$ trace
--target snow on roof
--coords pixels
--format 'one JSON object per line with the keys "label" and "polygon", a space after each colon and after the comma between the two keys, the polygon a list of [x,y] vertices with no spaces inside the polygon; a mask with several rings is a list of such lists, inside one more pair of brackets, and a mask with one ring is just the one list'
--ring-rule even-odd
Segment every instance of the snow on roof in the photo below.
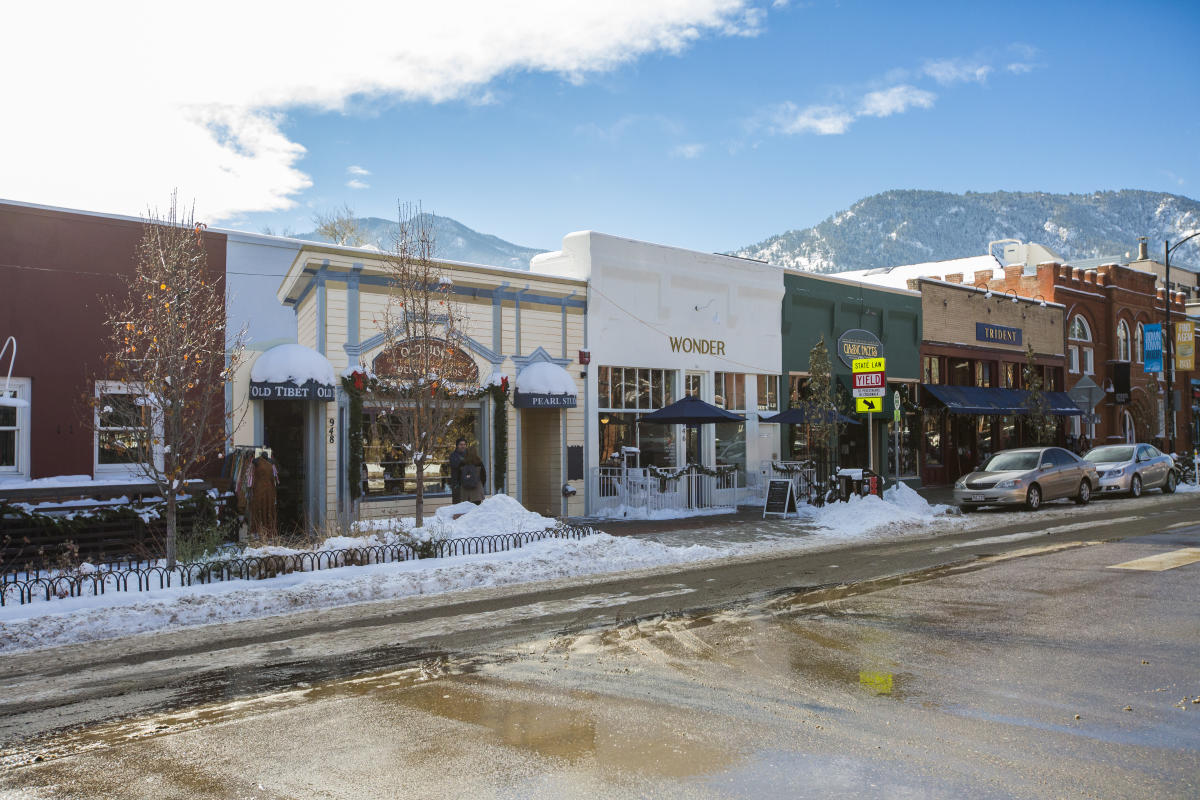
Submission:
{"label": "snow on roof", "polygon": [[528,365],[519,372],[516,379],[516,389],[524,394],[548,394],[577,396],[577,388],[575,382],[564,368],[550,362],[537,362]]}
{"label": "snow on roof", "polygon": [[283,344],[269,349],[257,358],[251,370],[250,379],[254,382],[281,383],[291,382],[303,384],[311,380],[326,385],[332,386],[336,384],[334,368],[328,359],[313,349],[297,344]]}
{"label": "snow on roof", "polygon": [[906,289],[908,280],[930,276],[944,277],[948,274],[962,274],[964,284],[973,285],[975,272],[991,270],[993,280],[1003,279],[1004,275],[1002,263],[991,254],[940,261],[837,273],[837,277],[888,287]]}

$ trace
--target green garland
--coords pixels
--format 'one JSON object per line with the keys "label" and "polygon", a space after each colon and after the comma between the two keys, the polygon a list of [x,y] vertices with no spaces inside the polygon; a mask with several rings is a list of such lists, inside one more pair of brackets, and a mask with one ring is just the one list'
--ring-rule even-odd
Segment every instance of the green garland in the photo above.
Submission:
{"label": "green garland", "polygon": [[808,470],[815,468],[815,462],[808,460],[799,462],[798,466],[792,467],[788,467],[774,461],[771,463],[772,469],[776,472],[788,475],[793,475],[803,473]]}
{"label": "green garland", "polygon": [[724,465],[713,468],[709,468],[697,463],[690,463],[675,471],[664,468],[648,467],[656,478],[667,480],[673,480],[688,474],[693,471],[711,477],[719,477],[725,472],[736,469],[736,465]]}
{"label": "green garland", "polygon": [[[427,390],[427,385],[405,386],[401,388],[363,372],[354,372],[342,378],[342,386],[349,398],[349,455],[350,495],[353,500],[360,499],[362,492],[361,472],[364,460],[363,414],[364,396],[369,393],[377,393],[392,398],[403,399],[412,396],[413,392]],[[500,382],[470,390],[458,392],[457,396],[470,400],[491,396],[494,404],[493,413],[495,451],[493,475],[494,484],[498,490],[503,488],[506,471],[508,448],[507,406],[508,400],[508,380],[505,376]]]}

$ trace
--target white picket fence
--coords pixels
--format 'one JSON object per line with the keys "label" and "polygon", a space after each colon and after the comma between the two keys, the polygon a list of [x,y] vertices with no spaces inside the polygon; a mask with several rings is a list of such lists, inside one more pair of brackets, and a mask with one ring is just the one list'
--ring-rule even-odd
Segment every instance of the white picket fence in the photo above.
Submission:
{"label": "white picket fence", "polygon": [[591,514],[595,516],[624,517],[631,512],[654,512],[673,511],[684,515],[687,511],[728,508],[731,512],[736,509],[742,493],[736,468],[717,468],[718,475],[708,475],[693,470],[676,477],[660,478],[652,468],[630,468],[605,466],[592,469],[589,484],[589,496],[591,500]]}

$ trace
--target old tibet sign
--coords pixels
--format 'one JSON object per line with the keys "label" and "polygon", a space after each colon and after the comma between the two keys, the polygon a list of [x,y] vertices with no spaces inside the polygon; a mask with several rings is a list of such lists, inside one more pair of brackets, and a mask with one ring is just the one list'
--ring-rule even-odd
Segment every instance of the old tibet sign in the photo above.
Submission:
{"label": "old tibet sign", "polygon": [[404,340],[379,354],[372,362],[372,370],[378,375],[396,378],[400,380],[411,381],[422,379],[432,372],[436,372],[442,380],[463,385],[475,385],[478,381],[478,367],[473,359],[460,348],[445,339],[434,337],[422,337]]}

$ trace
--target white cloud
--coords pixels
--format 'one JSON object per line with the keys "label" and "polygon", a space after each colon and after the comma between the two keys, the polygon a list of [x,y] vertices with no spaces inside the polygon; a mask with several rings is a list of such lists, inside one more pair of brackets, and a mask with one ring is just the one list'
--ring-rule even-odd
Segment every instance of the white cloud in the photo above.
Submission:
{"label": "white cloud", "polygon": [[927,109],[933,106],[936,96],[931,92],[918,89],[910,85],[901,85],[884,90],[871,92],[864,96],[859,108],[859,114],[865,116],[884,117],[903,112],[913,107]]}
{"label": "white cloud", "polygon": [[369,184],[358,179],[351,179],[344,184],[349,188],[358,190],[370,188]]}
{"label": "white cloud", "polygon": [[670,155],[672,158],[693,159],[697,158],[705,151],[705,145],[700,143],[679,144],[670,150]]}
{"label": "white cloud", "polygon": [[[0,192],[14,199],[133,214],[164,201],[173,187],[196,200],[198,214],[213,222],[245,212],[288,209],[312,182],[298,164],[306,149],[287,135],[285,113],[297,108],[336,113],[363,107],[379,99],[432,102],[491,98],[486,85],[499,76],[522,72],[554,73],[575,82],[653,53],[677,54],[705,36],[752,36],[761,31],[763,12],[748,0],[615,0],[601,4],[535,0],[511,4],[472,0],[452,4],[381,3],[368,9],[335,14],[316,0],[294,1],[282,15],[274,4],[211,0],[200,15],[189,5],[115,0],[109,4],[72,3],[66,25],[62,3],[21,3],[5,10],[5,29],[25,33],[9,37],[0,52],[0,74],[22,78],[5,82],[6,125],[0,126]],[[320,39],[321,58],[296,44]]]}
{"label": "white cloud", "polygon": [[991,72],[993,68],[989,65],[976,60],[962,59],[957,59],[928,60],[923,67],[924,74],[932,78],[940,84],[947,85],[964,82],[972,82],[983,83]]}
{"label": "white cloud", "polygon": [[774,114],[774,131],[786,134],[813,133],[820,135],[833,135],[845,133],[856,116],[839,106],[815,105],[800,109],[791,102],[786,102],[778,106]]}
{"label": "white cloud", "polygon": [[936,98],[936,94],[908,85],[901,85],[882,90],[870,92],[863,96],[854,111],[840,105],[812,105],[802,109],[788,101],[773,108],[766,116],[772,121],[769,126],[772,132],[790,135],[808,133],[820,135],[843,135],[857,119],[865,116],[885,117],[904,112],[912,108],[931,108]]}
{"label": "white cloud", "polygon": [[363,167],[358,165],[352,165],[347,167],[346,172],[351,175],[360,176],[367,176],[371,175],[371,172]]}

